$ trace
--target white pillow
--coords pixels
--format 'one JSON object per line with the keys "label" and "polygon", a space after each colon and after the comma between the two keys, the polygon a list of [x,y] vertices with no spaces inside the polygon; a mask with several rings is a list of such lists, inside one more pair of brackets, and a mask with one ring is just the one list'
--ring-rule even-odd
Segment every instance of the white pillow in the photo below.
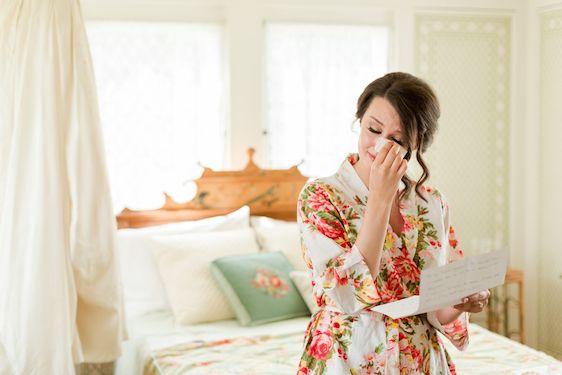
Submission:
{"label": "white pillow", "polygon": [[313,295],[312,280],[308,271],[293,271],[289,273],[292,280],[312,314],[318,311],[319,309],[316,303]]}
{"label": "white pillow", "polygon": [[213,260],[226,256],[258,253],[259,249],[253,231],[249,228],[238,230],[169,236],[163,236],[153,237],[153,242],[158,245],[153,250],[177,325],[186,325],[230,319],[234,319],[235,315],[219,286],[212,275],[210,265]]}
{"label": "white pillow", "polygon": [[164,310],[170,310],[170,306],[167,300],[166,294],[152,251],[155,244],[149,240],[153,235],[169,235],[198,232],[208,232],[222,230],[249,228],[249,207],[245,206],[229,214],[200,220],[180,222],[138,229],[122,229],[117,231],[117,245],[124,296],[125,312],[127,317],[131,317]]}
{"label": "white pillow", "polygon": [[288,221],[278,220],[266,217],[250,217],[251,227],[256,231],[258,242],[262,251],[270,252],[275,251],[282,251],[296,270],[303,271],[307,271],[307,267],[302,255],[300,238],[300,234],[297,223]]}

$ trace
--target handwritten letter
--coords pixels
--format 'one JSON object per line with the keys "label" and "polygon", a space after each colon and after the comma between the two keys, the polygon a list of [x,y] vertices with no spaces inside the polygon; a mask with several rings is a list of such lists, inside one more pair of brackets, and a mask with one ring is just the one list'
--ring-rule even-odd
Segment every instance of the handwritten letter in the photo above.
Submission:
{"label": "handwritten letter", "polygon": [[465,258],[459,261],[442,266],[422,270],[420,278],[420,295],[411,297],[398,301],[377,306],[373,310],[389,316],[395,319],[424,313],[460,303],[463,298],[477,292],[495,287],[504,283],[508,259],[508,250],[500,250],[484,254]]}

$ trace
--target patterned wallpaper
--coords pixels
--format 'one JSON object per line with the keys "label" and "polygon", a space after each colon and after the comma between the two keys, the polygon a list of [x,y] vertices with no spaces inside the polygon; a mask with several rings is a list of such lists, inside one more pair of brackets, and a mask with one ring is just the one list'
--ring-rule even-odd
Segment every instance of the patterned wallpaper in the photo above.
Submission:
{"label": "patterned wallpaper", "polygon": [[562,206],[562,173],[560,152],[562,137],[562,29],[562,10],[557,10],[544,13],[540,15],[540,36],[541,40],[540,65],[540,88],[541,140],[540,203],[539,244],[540,256],[539,287],[540,291],[539,300],[539,343],[540,349],[562,357],[562,341],[559,336],[562,329],[562,321],[560,317],[562,298],[562,258],[560,254],[560,242],[557,234],[560,230]]}
{"label": "patterned wallpaper", "polygon": [[488,251],[495,247],[507,246],[508,236],[509,166],[510,52],[511,25],[509,16],[457,16],[418,14],[416,18],[416,72],[434,87],[440,100],[442,112],[439,131],[426,156],[432,176],[430,182],[445,194],[450,204],[453,223],[466,253],[475,254]]}

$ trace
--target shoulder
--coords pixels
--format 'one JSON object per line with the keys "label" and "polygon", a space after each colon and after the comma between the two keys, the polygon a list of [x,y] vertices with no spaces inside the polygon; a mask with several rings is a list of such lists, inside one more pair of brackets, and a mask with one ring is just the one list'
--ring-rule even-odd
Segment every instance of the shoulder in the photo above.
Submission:
{"label": "shoulder", "polygon": [[444,212],[448,207],[446,198],[442,191],[436,187],[431,185],[424,184],[420,188],[421,193],[427,198],[429,202],[432,202],[436,206],[441,208]]}
{"label": "shoulder", "polygon": [[330,182],[330,178],[317,178],[306,183],[301,190],[299,196],[299,200],[304,201],[311,199],[327,201],[336,201],[341,194],[339,190],[331,180]]}
{"label": "shoulder", "polygon": [[303,187],[299,196],[297,207],[298,224],[301,229],[301,233],[319,233],[326,237],[335,241],[341,246],[350,248],[351,246],[346,239],[346,227],[342,215],[349,206],[339,191],[335,186],[324,179],[318,179],[309,182]]}
{"label": "shoulder", "polygon": [[299,214],[307,216],[313,213],[316,215],[323,215],[338,216],[339,209],[343,204],[345,207],[345,200],[341,191],[331,182],[329,178],[320,178],[307,182],[301,190],[298,200],[298,208]]}

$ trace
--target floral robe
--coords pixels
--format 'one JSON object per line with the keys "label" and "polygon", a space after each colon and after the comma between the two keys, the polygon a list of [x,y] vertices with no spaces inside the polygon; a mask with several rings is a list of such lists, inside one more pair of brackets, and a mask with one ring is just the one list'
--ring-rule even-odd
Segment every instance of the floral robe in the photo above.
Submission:
{"label": "floral robe", "polygon": [[355,243],[365,210],[368,190],[353,168],[358,156],[354,154],[348,157],[335,175],[310,182],[301,191],[298,203],[298,221],[301,233],[303,256],[312,275],[313,292],[319,311],[313,315],[307,329],[298,374],[455,374],[455,368],[436,331],[440,332],[461,351],[468,345],[468,313],[462,313],[456,321],[444,326],[439,323],[434,312],[394,320],[370,309],[374,306],[419,294],[420,271],[425,268],[443,265],[461,258],[462,253],[450,223],[448,206],[442,194],[425,186],[422,190],[428,201],[422,200],[413,189],[400,205],[400,212],[404,220],[403,232],[398,236],[388,224],[382,255],[380,272],[374,280]]}

